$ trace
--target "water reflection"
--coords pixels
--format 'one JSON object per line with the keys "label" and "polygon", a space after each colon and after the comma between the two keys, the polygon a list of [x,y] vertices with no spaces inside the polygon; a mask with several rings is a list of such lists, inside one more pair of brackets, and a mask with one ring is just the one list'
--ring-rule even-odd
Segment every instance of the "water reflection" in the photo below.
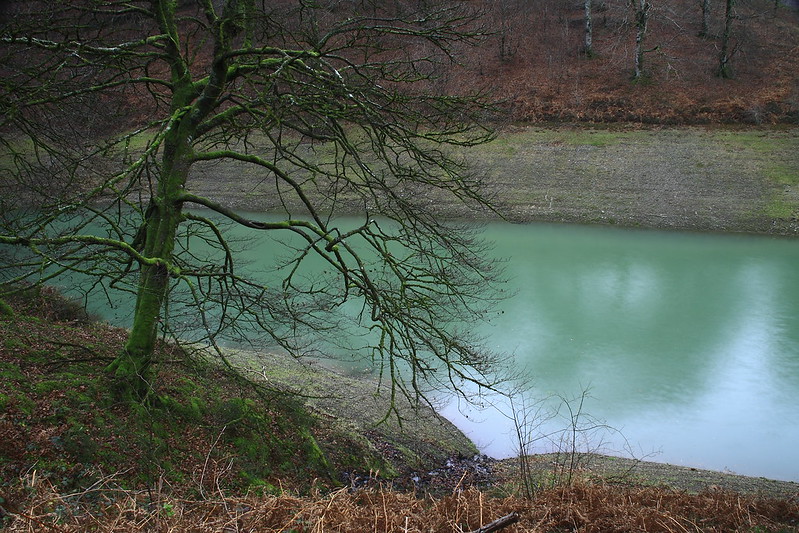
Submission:
{"label": "water reflection", "polygon": [[[794,242],[767,238],[666,233],[565,226],[502,227],[497,252],[510,257],[509,269],[519,292],[491,322],[489,332],[497,348],[513,354],[541,395],[553,391],[569,396],[590,385],[593,399],[588,411],[620,429],[634,445],[645,451],[661,449],[660,460],[799,481],[799,417],[793,409],[799,392],[799,274],[799,249]],[[484,414],[481,424],[460,421],[479,442],[481,434],[508,433],[508,423]],[[493,439],[485,448],[498,456],[514,452],[511,440]],[[459,419],[453,408],[448,414]]]}

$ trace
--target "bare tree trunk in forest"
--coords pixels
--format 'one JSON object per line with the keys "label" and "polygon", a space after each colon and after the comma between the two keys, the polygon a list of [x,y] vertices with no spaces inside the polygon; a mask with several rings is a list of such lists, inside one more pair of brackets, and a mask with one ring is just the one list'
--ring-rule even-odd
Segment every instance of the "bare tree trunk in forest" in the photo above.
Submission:
{"label": "bare tree trunk in forest", "polygon": [[500,47],[499,54],[501,59],[506,59],[514,55],[510,43],[510,38],[511,34],[509,17],[512,16],[509,12],[510,10],[507,5],[507,2],[502,1],[498,2],[500,31],[499,35],[500,39]]}
{"label": "bare tree trunk in forest", "polygon": [[649,12],[651,5],[647,0],[631,0],[635,11],[636,31],[636,35],[634,61],[634,79],[640,79],[643,71],[643,60],[644,56],[643,41],[647,29]]}
{"label": "bare tree trunk in forest", "polygon": [[729,48],[730,44],[730,38],[732,30],[732,23],[734,15],[735,0],[726,0],[725,21],[725,25],[722,37],[718,76],[727,79],[732,77],[732,71],[730,61],[732,53]]}
{"label": "bare tree trunk in forest", "polygon": [[701,5],[702,9],[702,16],[701,27],[699,35],[701,37],[706,37],[709,33],[709,18],[710,0],[703,0]]}
{"label": "bare tree trunk in forest", "polygon": [[590,58],[593,56],[592,38],[592,14],[591,10],[592,6],[592,0],[585,0],[584,4],[585,16],[585,35],[584,39],[585,51],[586,56]]}

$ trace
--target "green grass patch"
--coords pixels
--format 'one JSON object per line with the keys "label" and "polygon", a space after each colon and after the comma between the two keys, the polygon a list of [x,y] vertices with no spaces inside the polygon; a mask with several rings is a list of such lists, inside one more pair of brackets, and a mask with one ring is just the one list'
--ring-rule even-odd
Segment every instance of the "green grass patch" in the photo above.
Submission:
{"label": "green grass patch", "polygon": [[731,150],[751,153],[751,157],[762,161],[764,155],[763,171],[766,177],[774,183],[781,185],[795,185],[799,183],[799,141],[792,132],[756,131],[739,131],[719,131],[714,136]]}
{"label": "green grass patch", "polygon": [[490,142],[482,146],[481,150],[485,152],[489,152],[495,155],[513,156],[518,152],[520,144],[519,140],[516,135],[501,135]]}
{"label": "green grass patch", "polygon": [[626,133],[606,130],[586,130],[576,129],[574,130],[566,130],[558,131],[552,142],[563,143],[571,145],[581,146],[606,147],[618,144],[626,137]]}
{"label": "green grass patch", "polygon": [[793,186],[799,184],[799,169],[778,161],[774,161],[773,163],[769,164],[765,171],[767,178],[778,185]]}
{"label": "green grass patch", "polygon": [[[10,380],[21,381],[26,379],[19,365],[15,363],[6,361],[0,361],[0,380],[5,381]],[[16,348],[24,344],[14,339],[6,339],[6,349],[10,345]]]}
{"label": "green grass patch", "polygon": [[565,144],[575,146],[582,146],[605,147],[619,144],[624,141],[631,135],[635,135],[634,132],[617,131],[610,129],[583,129],[577,128],[573,129],[561,128],[547,129],[529,128],[522,131],[514,132],[503,132],[495,139],[487,144],[471,150],[476,153],[487,152],[494,154],[512,156],[529,144]]}
{"label": "green grass patch", "polygon": [[743,153],[743,161],[750,160],[759,162],[761,175],[765,178],[766,186],[772,189],[770,199],[760,213],[771,219],[789,220],[796,217],[799,212],[799,197],[796,188],[799,183],[799,140],[793,131],[779,131],[765,130],[743,131],[718,131],[715,137],[727,146],[729,150]]}
{"label": "green grass patch", "polygon": [[766,206],[764,210],[765,214],[770,218],[783,219],[789,219],[799,215],[799,205],[795,202],[790,202],[780,197],[771,200]]}
{"label": "green grass patch", "polygon": [[755,152],[764,153],[773,153],[782,149],[785,145],[785,141],[784,137],[775,135],[769,131],[753,130],[755,131],[743,130],[722,130],[715,133],[714,137],[728,145],[730,148],[751,150]]}

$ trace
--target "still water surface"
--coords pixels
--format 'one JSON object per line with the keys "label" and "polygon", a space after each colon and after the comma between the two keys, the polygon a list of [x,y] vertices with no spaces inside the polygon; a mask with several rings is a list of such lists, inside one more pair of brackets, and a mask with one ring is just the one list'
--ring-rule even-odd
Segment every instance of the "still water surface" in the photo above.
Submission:
{"label": "still water surface", "polygon": [[[760,476],[799,481],[799,248],[796,241],[758,237],[622,230],[613,228],[539,225],[490,226],[488,237],[497,242],[497,255],[509,257],[508,272],[518,293],[501,307],[486,329],[494,348],[513,354],[517,366],[527,371],[534,395],[559,394],[569,397],[591,388],[583,411],[621,431],[638,457],[654,451],[653,460]],[[452,406],[443,411],[491,455],[503,457],[515,453],[511,422],[489,411],[468,413],[469,419]],[[603,450],[622,452],[623,439],[609,431]]]}
{"label": "still water surface", "polygon": [[[799,481],[799,242],[761,237],[641,231],[602,227],[490,224],[484,237],[496,243],[496,256],[507,259],[508,292],[515,294],[493,313],[483,332],[493,349],[509,354],[509,363],[525,373],[531,399],[553,394],[571,397],[591,389],[582,411],[620,431],[636,456],[666,462],[767,477]],[[442,410],[487,453],[496,457],[512,456],[518,448],[513,438],[511,421],[491,410],[464,413],[452,404]],[[619,434],[611,432],[598,435],[606,441],[598,451],[624,453],[624,442]],[[121,307],[101,312],[112,321],[129,325]],[[263,260],[264,243],[252,242],[248,249],[253,261]],[[550,452],[552,445],[541,440],[532,451]],[[552,422],[541,431],[563,429],[563,421]]]}

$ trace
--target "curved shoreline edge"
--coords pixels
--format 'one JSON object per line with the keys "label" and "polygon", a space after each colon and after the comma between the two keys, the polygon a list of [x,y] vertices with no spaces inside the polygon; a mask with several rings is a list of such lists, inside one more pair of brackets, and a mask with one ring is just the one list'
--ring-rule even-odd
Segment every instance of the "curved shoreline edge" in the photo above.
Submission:
{"label": "curved shoreline edge", "polygon": [[[505,129],[491,144],[474,148],[468,155],[477,172],[486,176],[487,193],[496,197],[500,211],[507,221],[519,223],[562,223],[604,225],[655,230],[736,233],[799,238],[799,127],[745,129],[690,127],[662,128],[625,128],[541,127],[534,125],[521,125]],[[716,487],[794,496],[799,490],[796,483],[710,471],[677,465],[598,455],[591,463],[629,467],[633,463],[642,478],[687,490]],[[272,209],[268,192],[259,189],[260,177],[236,174],[236,190],[230,189],[231,180],[220,179],[218,167],[213,174],[193,176],[193,186],[201,192],[222,197],[231,207],[255,211]],[[498,220],[494,213],[474,213],[457,204],[436,201],[436,212],[445,217],[483,221]]]}
{"label": "curved shoreline edge", "polygon": [[[398,474],[439,469],[454,457],[472,457],[479,453],[476,445],[456,426],[436,413],[427,405],[415,406],[401,405],[402,412],[407,418],[401,427],[391,419],[378,424],[384,417],[388,399],[383,395],[374,393],[376,383],[371,377],[346,375],[321,364],[306,364],[278,355],[257,353],[259,367],[268,369],[275,382],[294,387],[302,385],[311,385],[310,395],[318,394],[310,401],[311,408],[323,415],[327,422],[343,423],[362,435],[372,448],[394,466]],[[790,498],[799,496],[799,483],[704,469],[598,453],[576,453],[575,474],[578,478],[613,484],[660,486],[695,493],[705,490],[724,490],[773,498]],[[497,459],[486,458],[475,462],[479,464],[488,463],[493,473],[493,482],[498,485],[519,482],[519,458]],[[550,480],[559,461],[570,454],[544,454],[531,455],[532,474]],[[254,353],[244,350],[233,350],[236,361],[249,360]]]}

